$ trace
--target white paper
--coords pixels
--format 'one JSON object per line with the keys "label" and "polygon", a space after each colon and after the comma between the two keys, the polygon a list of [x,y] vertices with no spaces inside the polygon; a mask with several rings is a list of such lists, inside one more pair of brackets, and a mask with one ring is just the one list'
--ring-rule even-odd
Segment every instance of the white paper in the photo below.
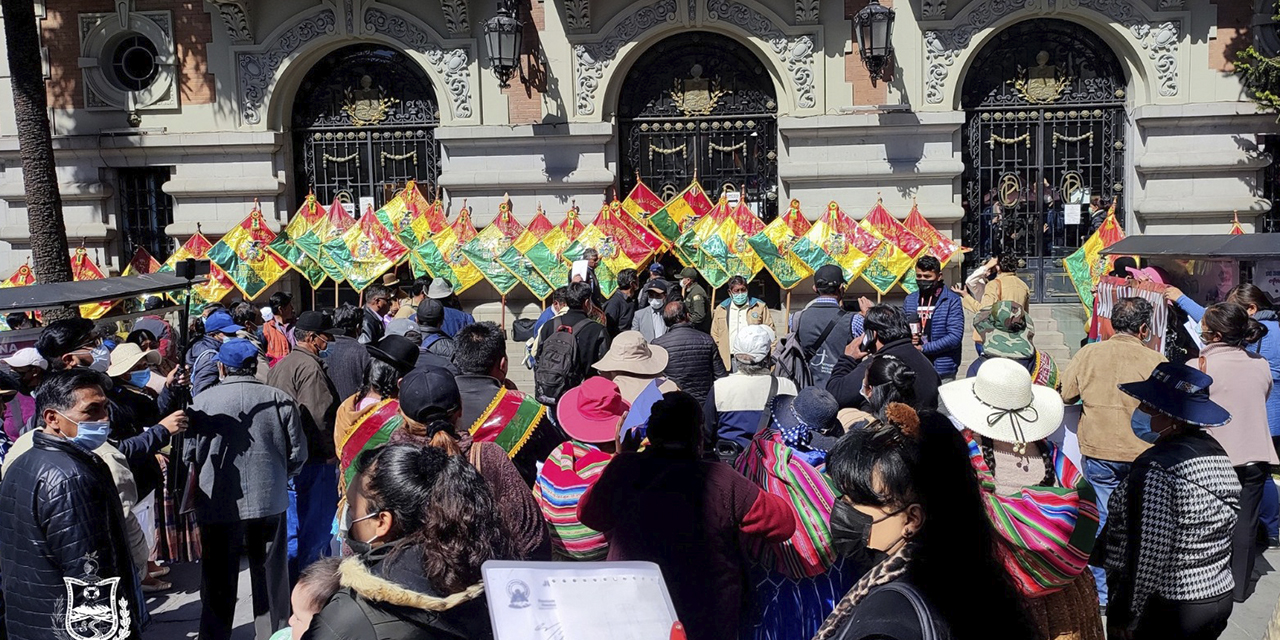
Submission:
{"label": "white paper", "polygon": [[361,215],[375,209],[374,198],[370,196],[359,197],[359,211]]}
{"label": "white paper", "polygon": [[357,210],[355,203],[346,202],[342,202],[341,205],[347,214],[353,218],[356,216]]}
{"label": "white paper", "polygon": [[676,615],[658,565],[646,562],[570,563],[489,561],[482,568],[495,640],[668,640]]}
{"label": "white paper", "polygon": [[1201,329],[1201,324],[1193,319],[1189,318],[1184,325],[1184,328],[1196,345],[1198,350],[1203,350],[1206,346],[1200,337]]}
{"label": "white paper", "polygon": [[1065,224],[1080,224],[1082,216],[1082,205],[1079,203],[1064,203],[1064,220]]}
{"label": "white paper", "polygon": [[572,263],[570,278],[571,282],[576,278],[581,277],[581,282],[586,282],[588,277],[588,272],[589,266],[587,260],[577,260]]}

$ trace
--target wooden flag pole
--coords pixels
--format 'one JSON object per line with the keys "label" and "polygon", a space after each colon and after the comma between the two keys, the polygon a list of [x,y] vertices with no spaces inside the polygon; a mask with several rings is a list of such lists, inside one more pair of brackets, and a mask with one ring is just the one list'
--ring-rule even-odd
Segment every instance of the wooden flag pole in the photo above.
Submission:
{"label": "wooden flag pole", "polygon": [[500,325],[505,333],[506,327],[506,314],[507,310],[506,303],[506,298],[505,294],[501,296],[502,313],[501,314],[501,325]]}
{"label": "wooden flag pole", "polygon": [[340,284],[338,280],[334,280],[334,288],[335,294],[334,307],[335,309],[339,306],[339,294]]}
{"label": "wooden flag pole", "polygon": [[785,312],[788,324],[790,322],[791,312],[791,299],[792,289],[786,289],[786,307]]}
{"label": "wooden flag pole", "polygon": [[316,291],[315,287],[311,287],[311,309],[314,310],[316,309]]}

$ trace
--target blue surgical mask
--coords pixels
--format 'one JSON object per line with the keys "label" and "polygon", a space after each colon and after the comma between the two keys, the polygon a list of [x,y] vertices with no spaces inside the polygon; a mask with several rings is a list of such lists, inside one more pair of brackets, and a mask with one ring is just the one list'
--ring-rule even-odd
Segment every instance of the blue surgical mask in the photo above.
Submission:
{"label": "blue surgical mask", "polygon": [[76,422],[78,429],[77,435],[69,440],[89,451],[95,450],[106,442],[110,431],[110,421],[85,421],[79,422],[73,421],[64,414],[58,414],[69,421]]}
{"label": "blue surgical mask", "polygon": [[317,356],[321,358],[328,358],[330,354],[330,349],[327,345],[324,350],[317,352]]}
{"label": "blue surgical mask", "polygon": [[731,294],[731,298],[732,304],[736,306],[741,307],[746,305],[748,301],[748,295],[745,291],[741,293],[737,293]]}
{"label": "blue surgical mask", "polygon": [[145,369],[130,374],[130,380],[133,385],[139,387],[139,388],[146,387],[150,380],[151,376],[151,372]]}
{"label": "blue surgical mask", "polygon": [[93,360],[89,366],[92,370],[104,373],[107,371],[110,365],[110,351],[104,345],[100,345],[92,349],[91,353]]}

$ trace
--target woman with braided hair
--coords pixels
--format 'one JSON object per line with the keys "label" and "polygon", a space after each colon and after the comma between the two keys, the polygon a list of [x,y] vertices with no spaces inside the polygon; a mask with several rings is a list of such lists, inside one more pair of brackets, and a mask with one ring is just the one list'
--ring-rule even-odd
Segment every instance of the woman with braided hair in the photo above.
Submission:
{"label": "woman with braided hair", "polygon": [[832,532],[839,550],[874,564],[836,606],[816,635],[814,640],[920,640],[927,638],[962,640],[996,638],[1018,640],[1036,637],[1019,595],[997,557],[995,537],[982,506],[979,485],[967,458],[963,439],[946,417],[930,410],[918,414],[907,405],[893,404],[885,409],[886,420],[875,428],[851,431],[829,453],[827,471],[843,495],[836,501],[831,517]]}
{"label": "woman with braided hair", "polygon": [[466,429],[457,429],[457,422],[461,413],[461,395],[452,374],[442,369],[428,368],[413,371],[402,380],[400,390],[400,414],[404,424],[390,435],[389,442],[436,448],[452,456],[463,458],[483,476],[494,496],[498,510],[515,547],[516,558],[523,560],[551,560],[551,539],[530,487],[524,480],[505,450],[495,442],[474,440]]}

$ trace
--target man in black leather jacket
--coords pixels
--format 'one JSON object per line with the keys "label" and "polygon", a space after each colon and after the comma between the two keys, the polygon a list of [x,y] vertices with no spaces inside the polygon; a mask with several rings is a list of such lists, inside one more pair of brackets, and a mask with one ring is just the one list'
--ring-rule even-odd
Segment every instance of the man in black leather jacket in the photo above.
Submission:
{"label": "man in black leather jacket", "polygon": [[0,573],[4,574],[5,624],[10,640],[41,640],[64,637],[71,628],[81,637],[141,638],[139,604],[136,599],[136,580],[123,523],[123,509],[106,463],[90,451],[102,443],[90,439],[95,433],[105,442],[106,429],[88,429],[109,418],[106,391],[112,385],[102,374],[79,367],[50,374],[37,391],[37,418],[43,429],[35,433],[33,449],[13,461],[0,484],[0,510],[7,516],[0,520]]}

